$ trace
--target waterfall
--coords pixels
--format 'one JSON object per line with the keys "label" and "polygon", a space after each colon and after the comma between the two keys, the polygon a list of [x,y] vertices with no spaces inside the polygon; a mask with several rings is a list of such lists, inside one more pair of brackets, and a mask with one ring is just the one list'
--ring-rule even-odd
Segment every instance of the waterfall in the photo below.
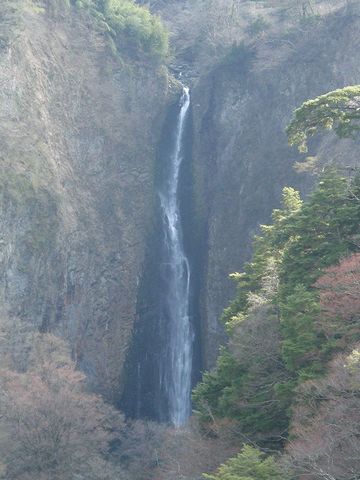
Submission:
{"label": "waterfall", "polygon": [[173,425],[178,427],[185,423],[191,412],[190,396],[191,392],[193,333],[189,315],[190,281],[190,267],[188,259],[184,251],[182,227],[179,204],[179,177],[182,160],[182,152],[185,122],[190,105],[190,96],[188,88],[184,88],[177,122],[173,148],[169,159],[168,174],[160,188],[159,193],[162,217],[163,239],[163,257],[161,261],[161,275],[163,279],[163,305],[161,310],[160,329],[165,332],[166,343],[162,348],[160,356],[160,363],[159,388],[165,393],[169,412],[169,418]]}
{"label": "waterfall", "polygon": [[199,359],[200,345],[194,341],[198,338],[194,333],[198,328],[198,318],[195,294],[197,283],[196,271],[192,272],[194,240],[186,236],[183,231],[191,225],[191,217],[181,218],[182,213],[186,208],[189,213],[189,203],[192,189],[192,178],[189,172],[191,118],[189,114],[190,104],[189,89],[184,88],[179,104],[170,108],[159,145],[155,186],[157,198],[153,229],[148,239],[143,275],[140,280],[137,309],[137,315],[131,348],[128,352],[124,393],[118,404],[128,417],[137,418],[146,418],[158,421],[171,423],[176,427],[183,425],[191,414],[191,387],[199,372]]}

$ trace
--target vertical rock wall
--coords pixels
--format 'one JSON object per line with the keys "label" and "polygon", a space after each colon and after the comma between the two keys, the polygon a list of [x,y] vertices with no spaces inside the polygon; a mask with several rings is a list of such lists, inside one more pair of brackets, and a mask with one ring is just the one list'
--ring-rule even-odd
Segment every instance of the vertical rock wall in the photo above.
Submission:
{"label": "vertical rock wall", "polygon": [[6,36],[5,23],[0,23],[0,34],[4,34],[0,52],[0,139],[1,149],[0,184],[0,302],[5,305],[9,314],[19,316],[43,330],[55,331],[70,340],[78,365],[85,370],[94,386],[112,400],[117,398],[122,382],[123,366],[135,316],[138,279],[142,270],[146,235],[152,220],[153,185],[155,151],[167,105],[174,94],[165,71],[159,67],[122,61],[111,53],[105,38],[90,25],[88,19],[75,15],[52,18],[34,8],[11,18],[14,35]]}
{"label": "vertical rock wall", "polygon": [[[232,52],[221,64],[199,79],[193,93],[194,117],[194,166],[195,170],[198,224],[205,254],[201,294],[204,363],[209,367],[214,364],[219,343],[224,339],[223,330],[218,321],[222,311],[232,297],[234,287],[228,277],[229,273],[241,270],[243,263],[250,258],[251,239],[258,230],[258,224],[269,222],[272,209],[279,206],[283,186],[289,185],[299,188],[306,194],[314,181],[310,176],[297,174],[293,168],[294,160],[300,160],[296,150],[288,147],[285,130],[294,109],[304,101],[337,88],[359,83],[360,75],[360,17],[343,12],[323,19],[313,27],[277,38],[270,42],[247,48],[242,46]],[[358,162],[357,145],[348,141],[337,140],[330,134],[314,144],[311,154],[318,154],[325,163],[331,161],[345,164]]]}

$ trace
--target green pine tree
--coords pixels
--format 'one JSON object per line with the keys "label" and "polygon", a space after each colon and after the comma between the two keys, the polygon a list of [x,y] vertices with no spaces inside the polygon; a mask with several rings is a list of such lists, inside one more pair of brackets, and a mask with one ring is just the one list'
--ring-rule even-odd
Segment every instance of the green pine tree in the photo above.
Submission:
{"label": "green pine tree", "polygon": [[230,459],[225,463],[220,466],[216,474],[204,474],[204,478],[208,480],[285,480],[288,478],[285,473],[277,464],[273,456],[267,457],[257,449],[250,446],[246,445],[236,457]]}

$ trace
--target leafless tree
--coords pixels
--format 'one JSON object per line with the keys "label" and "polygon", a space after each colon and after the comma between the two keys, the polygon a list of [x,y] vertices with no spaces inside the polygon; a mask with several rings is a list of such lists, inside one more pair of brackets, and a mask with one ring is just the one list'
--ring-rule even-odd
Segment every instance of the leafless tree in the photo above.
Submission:
{"label": "leafless tree", "polygon": [[328,373],[324,379],[306,382],[298,391],[299,404],[295,409],[290,441],[288,448],[288,460],[300,479],[315,480],[358,480],[360,469],[360,353],[358,344],[350,355],[340,355],[332,362]]}
{"label": "leafless tree", "polygon": [[121,479],[122,472],[106,460],[110,442],[121,428],[123,423],[122,416],[103,401],[101,397],[87,393],[85,375],[76,370],[68,355],[67,347],[63,341],[49,334],[43,335],[34,333],[31,337],[32,342],[27,353],[28,367],[27,371],[17,371],[6,369],[1,370],[0,393],[1,410],[0,427],[0,452],[6,468],[3,478],[10,480],[38,480],[42,479],[63,480],[73,479],[100,480]]}

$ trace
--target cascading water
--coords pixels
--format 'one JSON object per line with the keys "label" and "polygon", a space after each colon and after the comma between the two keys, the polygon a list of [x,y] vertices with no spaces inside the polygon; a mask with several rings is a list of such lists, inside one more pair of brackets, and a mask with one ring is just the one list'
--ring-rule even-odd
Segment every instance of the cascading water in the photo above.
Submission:
{"label": "cascading water", "polygon": [[[178,427],[186,422],[191,412],[190,398],[192,385],[198,379],[200,368],[200,347],[198,331],[197,289],[196,262],[195,257],[196,243],[191,235],[192,215],[192,179],[189,164],[191,160],[191,125],[189,89],[184,88],[180,103],[170,108],[159,145],[156,182],[157,202],[154,219],[154,228],[149,237],[143,275],[140,280],[136,322],[131,349],[128,354],[127,367],[127,377],[123,396],[119,405],[130,418],[147,418],[164,422],[169,422]],[[180,218],[183,211],[187,211],[186,218]],[[190,272],[193,264],[194,272]]]}
{"label": "cascading water", "polygon": [[189,316],[190,278],[190,268],[188,259],[184,252],[178,193],[180,168],[182,161],[182,145],[185,121],[190,105],[190,96],[188,88],[184,88],[178,120],[174,148],[170,160],[169,175],[159,193],[161,206],[164,241],[163,255],[161,272],[166,290],[160,321],[160,328],[167,332],[168,341],[161,354],[160,373],[161,388],[166,393],[170,420],[177,427],[185,423],[191,412],[190,398],[192,369],[192,356],[193,334]]}

